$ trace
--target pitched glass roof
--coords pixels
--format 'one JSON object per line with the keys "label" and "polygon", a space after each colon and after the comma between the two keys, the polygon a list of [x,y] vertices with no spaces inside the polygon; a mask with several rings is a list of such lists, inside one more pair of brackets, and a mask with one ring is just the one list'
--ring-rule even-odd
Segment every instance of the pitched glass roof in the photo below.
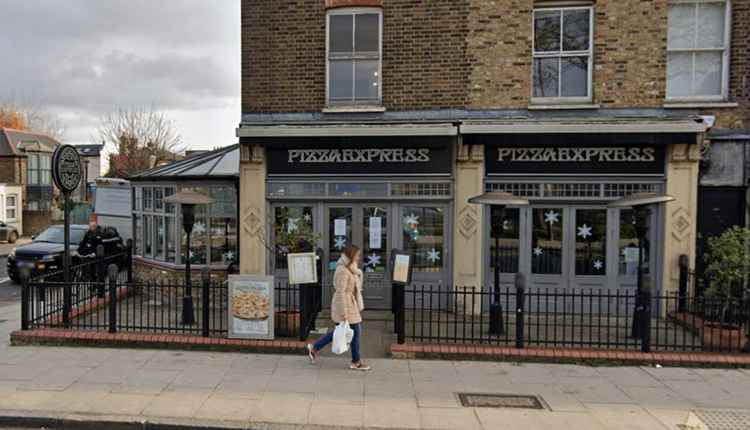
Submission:
{"label": "pitched glass roof", "polygon": [[132,176],[128,179],[135,181],[141,180],[188,179],[232,179],[239,177],[239,146],[238,144],[195,155],[188,158],[153,168]]}

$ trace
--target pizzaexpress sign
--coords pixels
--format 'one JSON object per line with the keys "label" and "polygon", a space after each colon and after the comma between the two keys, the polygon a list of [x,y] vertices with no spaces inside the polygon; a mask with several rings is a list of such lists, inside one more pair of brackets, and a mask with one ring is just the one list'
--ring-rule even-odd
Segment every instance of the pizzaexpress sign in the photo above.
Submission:
{"label": "pizzaexpress sign", "polygon": [[402,176],[417,175],[450,175],[452,171],[452,150],[455,143],[454,139],[437,136],[418,137],[372,137],[342,138],[338,137],[276,140],[266,142],[267,167],[269,176],[294,175],[319,175],[332,176],[336,175],[363,176],[396,175]]}
{"label": "pizzaexpress sign", "polygon": [[485,150],[486,169],[488,175],[635,175],[659,175],[664,173],[665,165],[665,146],[654,145],[615,144],[610,146],[573,146],[549,145],[527,146],[502,146],[486,145]]}

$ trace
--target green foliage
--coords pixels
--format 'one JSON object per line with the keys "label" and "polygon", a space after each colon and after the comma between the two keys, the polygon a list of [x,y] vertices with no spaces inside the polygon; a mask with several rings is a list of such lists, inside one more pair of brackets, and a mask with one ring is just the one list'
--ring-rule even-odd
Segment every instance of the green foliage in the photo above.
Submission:
{"label": "green foliage", "polygon": [[[307,221],[303,217],[294,218],[288,213],[284,213],[277,221],[278,223],[275,229],[275,247],[287,253],[312,252],[321,239],[321,235],[314,232],[312,223]],[[289,228],[290,218],[296,228]]]}
{"label": "green foliage", "polygon": [[750,254],[747,249],[750,242],[750,229],[734,226],[717,237],[708,238],[708,252],[704,256],[707,266],[707,272],[710,276],[711,286],[707,292],[711,297],[724,298],[738,298],[742,296],[742,285],[750,267]]}

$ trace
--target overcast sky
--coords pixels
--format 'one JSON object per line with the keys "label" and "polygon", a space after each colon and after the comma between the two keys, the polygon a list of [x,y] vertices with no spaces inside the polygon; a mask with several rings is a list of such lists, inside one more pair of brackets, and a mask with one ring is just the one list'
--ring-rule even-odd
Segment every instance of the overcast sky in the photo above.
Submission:
{"label": "overcast sky", "polygon": [[91,143],[99,120],[105,114],[120,107],[153,106],[166,112],[174,120],[186,146],[193,149],[204,149],[236,143],[234,131],[240,120],[240,39],[239,0],[0,0],[0,100],[13,100],[45,107],[60,116],[66,125],[65,143]]}

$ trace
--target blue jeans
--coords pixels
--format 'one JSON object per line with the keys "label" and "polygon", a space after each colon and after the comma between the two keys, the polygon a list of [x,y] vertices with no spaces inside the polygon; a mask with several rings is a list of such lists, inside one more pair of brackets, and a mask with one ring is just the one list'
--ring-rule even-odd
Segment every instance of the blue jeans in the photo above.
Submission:
{"label": "blue jeans", "polygon": [[[360,348],[361,322],[356,324],[351,324],[350,326],[354,333],[350,346],[352,358],[352,363],[358,363],[360,360]],[[332,342],[333,340],[334,331],[332,330],[318,340],[314,345],[315,351],[319,351]]]}

